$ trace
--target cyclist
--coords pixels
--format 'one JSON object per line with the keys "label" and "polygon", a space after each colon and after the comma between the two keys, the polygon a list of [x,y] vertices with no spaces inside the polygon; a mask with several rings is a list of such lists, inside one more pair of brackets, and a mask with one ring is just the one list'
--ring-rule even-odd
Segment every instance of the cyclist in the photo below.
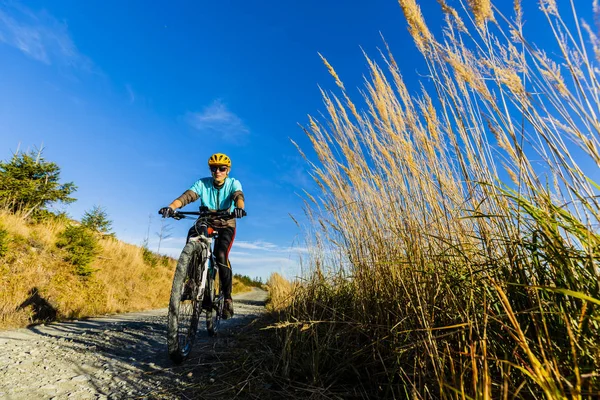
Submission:
{"label": "cyclist", "polygon": [[[241,183],[237,180],[229,176],[231,161],[227,155],[220,153],[216,153],[209,158],[208,163],[212,176],[200,179],[167,207],[160,208],[159,212],[164,218],[171,217],[175,210],[199,199],[201,203],[200,207],[211,211],[232,210],[235,218],[241,218],[246,215],[244,198]],[[210,227],[219,233],[214,246],[215,254],[225,301],[224,303],[223,318],[227,319],[234,315],[233,303],[231,295],[232,287],[232,271],[228,256],[235,237],[236,227],[235,219],[226,219],[214,218],[210,223]],[[189,231],[187,239],[199,235],[194,225]]]}

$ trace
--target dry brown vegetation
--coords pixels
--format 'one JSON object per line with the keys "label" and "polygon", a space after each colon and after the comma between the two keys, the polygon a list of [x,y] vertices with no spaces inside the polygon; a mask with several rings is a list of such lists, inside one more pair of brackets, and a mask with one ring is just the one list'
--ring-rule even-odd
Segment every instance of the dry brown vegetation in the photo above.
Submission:
{"label": "dry brown vegetation", "polygon": [[320,251],[313,258],[314,269],[283,311],[283,322],[278,324],[280,352],[278,374],[347,398],[597,398],[600,394],[600,224],[599,185],[593,181],[600,165],[600,85],[597,66],[600,59],[600,44],[592,29],[578,20],[573,2],[541,1],[539,15],[529,17],[546,19],[554,55],[536,47],[525,38],[520,1],[514,1],[513,16],[502,15],[490,1],[440,2],[447,21],[442,38],[434,37],[414,0],[399,0],[411,33],[429,69],[422,81],[420,94],[411,92],[392,53],[382,54],[384,69],[368,57],[370,73],[364,92],[365,112],[353,102],[333,68],[325,61],[339,88],[341,94],[322,92],[328,114],[325,124],[311,118],[307,132],[319,160],[310,164],[322,194],[307,199],[307,213],[314,222],[313,236]]}
{"label": "dry brown vegetation", "polygon": [[[11,213],[0,211],[0,230],[5,232],[2,241],[5,250],[0,256],[0,329],[19,327],[44,320],[80,318],[110,313],[127,312],[167,307],[176,260],[155,255],[146,251],[142,248],[108,237],[99,240],[101,250],[89,267],[93,272],[88,278],[78,275],[74,266],[65,259],[65,251],[55,246],[60,232],[64,231],[66,222],[58,220],[35,224]],[[234,279],[234,292],[249,290]]]}
{"label": "dry brown vegetation", "polygon": [[142,248],[110,238],[100,239],[101,251],[92,264],[93,274],[86,278],[77,275],[72,264],[65,261],[64,252],[55,246],[58,234],[65,229],[65,223],[59,221],[36,224],[29,224],[19,216],[0,211],[0,224],[8,234],[8,251],[0,260],[0,280],[3,289],[0,295],[0,328],[19,327],[35,322],[36,305],[32,304],[26,307],[19,307],[32,295],[35,288],[44,305],[42,313],[49,312],[49,306],[55,310],[57,318],[79,318],[108,313],[114,313],[164,307],[168,302],[170,287],[175,261],[165,258],[163,263],[152,266],[144,262]]}
{"label": "dry brown vegetation", "polygon": [[276,311],[287,307],[291,303],[294,292],[294,285],[289,281],[278,273],[272,273],[269,278],[266,284],[268,292],[267,310]]}

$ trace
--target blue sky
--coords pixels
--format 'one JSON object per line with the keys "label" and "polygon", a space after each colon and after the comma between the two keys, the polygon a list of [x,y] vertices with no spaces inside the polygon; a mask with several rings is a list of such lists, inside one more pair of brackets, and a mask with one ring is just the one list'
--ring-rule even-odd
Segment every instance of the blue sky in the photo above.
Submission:
{"label": "blue sky", "polygon": [[[234,272],[266,278],[274,270],[292,277],[297,271],[297,256],[303,252],[303,235],[288,215],[303,221],[301,191],[313,189],[305,164],[289,140],[297,141],[310,155],[310,146],[298,124],[306,124],[307,114],[318,115],[323,109],[318,85],[331,90],[334,86],[317,53],[325,55],[354,95],[368,70],[360,47],[375,58],[383,33],[404,73],[417,88],[416,72],[426,72],[409,35],[399,6],[395,0],[311,0],[300,2],[266,0],[259,2],[226,1],[204,2],[93,1],[65,0],[16,2],[0,0],[0,159],[7,159],[19,146],[22,151],[44,145],[44,156],[61,165],[63,181],[73,181],[78,187],[77,202],[64,209],[77,220],[96,204],[106,208],[119,238],[140,245],[150,228],[151,247],[155,247],[160,222],[155,213],[208,173],[206,161],[213,152],[224,152],[234,160],[231,175],[242,182],[247,202],[248,217],[240,221],[231,256]],[[171,221],[171,237],[161,245],[163,250],[176,257],[191,221]],[[441,21],[436,0],[420,1],[433,31]],[[534,35],[537,20],[526,22]]]}
{"label": "blue sky", "polygon": [[[359,86],[366,69],[360,46],[373,53],[381,44],[380,31],[391,36],[390,43],[412,49],[412,42],[405,32],[400,7],[393,1],[378,0],[341,3],[330,1],[285,2],[265,1],[258,3],[235,1],[203,2],[89,1],[0,1],[0,159],[7,159],[19,146],[22,151],[44,145],[44,156],[62,166],[62,179],[77,184],[76,201],[64,209],[77,220],[94,205],[105,207],[119,238],[138,245],[147,234],[150,214],[152,218],[150,229],[151,248],[155,246],[160,223],[155,212],[187,189],[195,180],[207,175],[206,159],[214,152],[224,152],[234,160],[231,175],[242,182],[247,201],[248,217],[239,221],[237,236],[231,255],[234,272],[266,278],[272,270],[294,275],[298,253],[303,251],[303,235],[288,214],[302,221],[301,189],[312,187],[304,163],[289,140],[295,140],[308,151],[310,146],[298,124],[305,124],[308,114],[316,114],[323,109],[318,86],[334,87],[317,53],[321,51],[354,86]],[[161,245],[164,251],[177,256],[191,221],[170,222],[172,237]]]}

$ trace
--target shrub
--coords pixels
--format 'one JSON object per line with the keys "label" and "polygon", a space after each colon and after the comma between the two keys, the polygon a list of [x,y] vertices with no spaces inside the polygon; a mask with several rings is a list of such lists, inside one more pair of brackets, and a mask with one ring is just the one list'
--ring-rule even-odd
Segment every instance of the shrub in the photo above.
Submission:
{"label": "shrub", "polygon": [[88,277],[95,271],[88,266],[99,252],[99,247],[97,239],[93,232],[84,226],[77,226],[69,225],[63,232],[59,234],[59,239],[56,243],[56,246],[65,250],[68,254],[66,260],[70,262],[76,267],[75,271],[79,276]]}
{"label": "shrub", "polygon": [[148,249],[148,247],[144,245],[143,247],[142,245],[142,257],[145,263],[150,266],[154,267],[158,264],[159,258],[155,253]]}
{"label": "shrub", "polygon": [[69,219],[68,215],[64,212],[54,212],[44,209],[38,209],[31,213],[30,218],[30,222],[34,223],[34,224],[38,223],[49,222],[59,222],[68,223]]}
{"label": "shrub", "polygon": [[0,257],[2,257],[7,254],[8,250],[8,244],[9,240],[8,233],[6,230],[1,227],[0,228]]}
{"label": "shrub", "polygon": [[81,221],[83,225],[90,229],[103,234],[111,235],[112,221],[108,219],[108,216],[106,212],[102,207],[98,206],[94,206],[91,210],[85,212],[83,217]]}

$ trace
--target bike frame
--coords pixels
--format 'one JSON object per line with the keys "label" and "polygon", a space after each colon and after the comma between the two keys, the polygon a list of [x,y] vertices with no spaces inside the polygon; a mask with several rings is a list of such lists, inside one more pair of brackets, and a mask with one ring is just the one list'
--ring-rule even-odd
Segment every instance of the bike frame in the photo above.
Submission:
{"label": "bike frame", "polygon": [[203,266],[202,271],[199,290],[196,299],[197,301],[201,301],[205,290],[208,279],[208,273],[214,274],[213,270],[216,263],[213,252],[212,247],[214,241],[214,237],[208,237],[201,235],[197,237],[193,237],[188,240],[193,241],[205,244],[205,251],[208,253]]}

